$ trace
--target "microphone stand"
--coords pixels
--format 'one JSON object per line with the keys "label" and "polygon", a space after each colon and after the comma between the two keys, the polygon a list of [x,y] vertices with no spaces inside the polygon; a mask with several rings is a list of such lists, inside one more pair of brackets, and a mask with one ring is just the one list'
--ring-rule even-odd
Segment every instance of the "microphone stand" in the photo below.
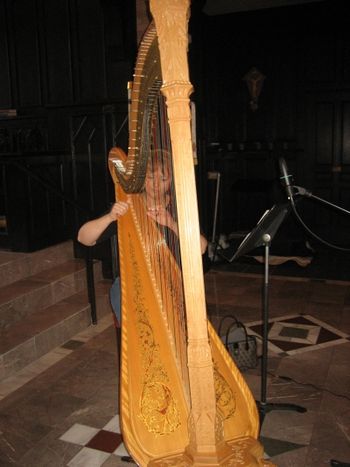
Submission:
{"label": "microphone stand", "polygon": [[268,362],[268,340],[269,318],[269,253],[271,242],[279,227],[291,209],[288,203],[283,204],[275,205],[263,215],[254,229],[245,237],[232,257],[224,258],[230,262],[258,247],[264,246],[265,250],[264,261],[264,273],[262,319],[263,326],[262,339],[261,381],[261,394],[260,401],[256,401],[260,418],[260,427],[261,427],[266,414],[273,410],[290,410],[302,413],[306,412],[305,408],[294,404],[286,403],[267,403],[267,384]]}
{"label": "microphone stand", "polygon": [[266,414],[274,410],[289,410],[301,413],[305,413],[307,409],[298,405],[290,403],[267,403],[267,383],[268,361],[268,350],[269,304],[269,253],[272,237],[270,234],[266,233],[262,237],[265,252],[264,257],[264,274],[263,297],[263,308],[262,319],[263,323],[262,342],[261,380],[261,392],[260,401],[257,402],[260,418],[260,426],[262,425]]}

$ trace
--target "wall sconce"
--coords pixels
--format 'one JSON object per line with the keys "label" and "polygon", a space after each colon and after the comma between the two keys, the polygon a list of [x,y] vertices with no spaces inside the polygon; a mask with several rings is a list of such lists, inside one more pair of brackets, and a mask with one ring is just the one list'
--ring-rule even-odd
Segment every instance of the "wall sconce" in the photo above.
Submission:
{"label": "wall sconce", "polygon": [[252,111],[256,111],[258,107],[258,99],[260,95],[263,85],[264,79],[265,81],[266,76],[260,72],[257,68],[253,67],[249,71],[243,78],[244,81],[246,81],[251,100],[250,101],[250,107]]}

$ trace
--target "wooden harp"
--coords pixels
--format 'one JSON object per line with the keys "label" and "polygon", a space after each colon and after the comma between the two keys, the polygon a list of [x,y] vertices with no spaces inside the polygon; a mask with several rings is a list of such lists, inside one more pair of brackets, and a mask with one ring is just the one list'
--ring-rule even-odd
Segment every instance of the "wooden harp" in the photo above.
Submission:
{"label": "wooden harp", "polygon": [[[130,453],[140,466],[267,466],[271,464],[263,459],[263,449],[257,440],[259,423],[256,405],[247,385],[207,319],[206,311],[192,145],[189,96],[192,90],[187,63],[189,0],[150,0],[150,6],[153,20],[141,43],[135,68],[129,123],[129,147],[127,157],[120,148],[112,148],[109,157],[109,167],[116,189],[116,199],[130,202],[129,212],[118,221],[119,254],[122,289],[122,331],[120,387],[120,411],[123,439]],[[149,216],[144,189],[149,163],[149,154],[157,154],[158,144],[172,156],[173,185],[176,201],[176,234],[180,249],[180,261],[176,259],[153,215]],[[154,131],[160,121],[166,130]],[[166,117],[161,109],[165,100]]]}

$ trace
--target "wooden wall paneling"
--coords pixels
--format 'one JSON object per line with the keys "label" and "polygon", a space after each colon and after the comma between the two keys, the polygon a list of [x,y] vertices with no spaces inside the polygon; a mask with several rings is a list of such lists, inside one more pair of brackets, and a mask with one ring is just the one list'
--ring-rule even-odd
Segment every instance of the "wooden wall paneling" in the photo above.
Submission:
{"label": "wooden wall paneling", "polygon": [[328,171],[332,165],[334,160],[335,139],[335,126],[336,124],[335,119],[336,115],[334,102],[328,98],[326,101],[321,101],[317,102],[314,108],[315,114],[315,123],[316,127],[315,142],[315,163],[327,166]]}
{"label": "wooden wall paneling", "polygon": [[[28,197],[29,211],[29,244],[37,237],[41,237],[50,233],[51,216],[50,207],[50,195],[46,188],[42,186],[30,177],[28,175],[27,180]],[[36,174],[40,174],[34,160],[32,164],[28,164],[29,168]],[[45,169],[48,169],[47,161],[45,161]]]}
{"label": "wooden wall paneling", "polygon": [[[345,209],[350,210],[350,92],[343,92],[340,96],[339,110],[341,122],[339,126],[340,140],[339,147],[340,145],[339,154],[340,154],[339,161],[340,172],[337,172],[337,190],[338,188],[337,198],[339,205]],[[347,244],[350,245],[350,215],[340,215],[338,220],[339,230],[342,232],[341,241],[347,240]]]}
{"label": "wooden wall paneling", "polygon": [[94,204],[90,203],[90,208],[91,210],[100,214],[106,209],[106,198],[107,188],[105,184],[105,176],[107,164],[107,153],[105,149],[105,135],[104,114],[95,117],[94,126],[95,134],[90,133],[90,137],[87,143],[88,156],[91,158],[91,179],[92,181],[90,189],[92,195],[91,199]]}
{"label": "wooden wall paneling", "polygon": [[[332,190],[334,189],[333,182],[333,174],[332,170],[335,146],[335,125],[336,111],[333,99],[334,96],[326,93],[316,93],[308,98],[308,107],[309,118],[307,124],[307,137],[309,166],[307,184],[307,188],[311,190],[316,196],[333,201]],[[328,208],[317,202],[307,203],[305,212],[310,222],[312,227],[317,233],[330,235],[330,228],[331,214]]]}
{"label": "wooden wall paneling", "polygon": [[[55,194],[30,179],[30,198],[32,207],[31,220],[31,235],[33,239],[41,240],[46,236],[50,236],[57,232],[63,233],[65,231],[69,231],[69,224],[67,212],[70,208],[67,204]],[[43,160],[38,158],[32,165],[31,168],[37,175],[45,180],[49,185],[54,187],[63,193],[65,188],[64,183],[65,174],[63,172],[64,168],[63,161],[63,157],[46,155]],[[46,171],[43,174],[43,165]]]}
{"label": "wooden wall paneling", "polygon": [[[273,154],[267,151],[255,151],[229,152],[224,150],[215,154],[209,152],[207,156],[210,164],[210,169],[221,173],[221,185],[218,215],[218,232],[227,234],[238,231],[247,231],[254,227],[264,212],[276,202],[275,183],[276,176],[275,161]],[[208,186],[206,203],[208,226],[212,225],[212,219],[215,193],[213,183],[207,182]]]}
{"label": "wooden wall paneling", "polygon": [[[10,100],[10,108],[17,109],[19,104],[18,95],[18,81],[17,76],[16,53],[16,42],[14,36],[15,27],[13,19],[12,10],[12,3],[8,0],[3,0],[4,8],[4,15],[5,27],[3,31],[6,35],[6,51],[8,59],[8,75],[10,94],[7,99]],[[6,64],[5,69],[0,71],[6,71]]]}
{"label": "wooden wall paneling", "polygon": [[341,63],[340,67],[341,83],[349,85],[350,83],[350,38],[348,32],[348,28],[346,28],[341,34]]}
{"label": "wooden wall paneling", "polygon": [[217,232],[219,234],[221,233],[228,234],[234,230],[239,223],[241,217],[241,213],[235,202],[235,194],[233,190],[233,185],[237,172],[237,161],[233,154],[227,154],[223,153],[218,161],[218,170],[221,175],[221,192],[219,202]]}
{"label": "wooden wall paneling", "polygon": [[[70,120],[72,116],[77,121],[82,116],[88,116],[88,124],[75,143],[78,168],[77,200],[86,208],[93,208],[99,215],[113,198],[114,193],[111,188],[106,163],[107,152],[116,142],[126,149],[127,145],[127,126],[117,134],[116,127],[120,127],[127,114],[126,80],[131,76],[133,58],[130,54],[135,47],[135,5],[131,6],[129,1],[91,0],[0,0],[1,20],[5,21],[0,33],[0,40],[4,46],[0,53],[0,82],[9,99],[2,102],[0,93],[0,107],[10,104],[19,110],[19,118],[1,120],[2,138],[7,145],[0,150],[21,153],[37,151],[38,160],[31,159],[30,167],[38,174],[48,177],[54,185],[64,190],[67,196],[75,197],[71,158]],[[9,218],[12,246],[17,251],[26,251],[43,247],[49,242],[61,241],[65,238],[67,226],[76,220],[74,214],[67,205],[22,173],[12,170],[9,200],[10,209]],[[58,151],[65,153],[59,164],[52,154]],[[122,32],[117,28],[118,24],[123,28]],[[43,154],[48,149],[50,153]]]}
{"label": "wooden wall paneling", "polygon": [[0,7],[2,25],[0,35],[1,46],[0,57],[0,103],[1,107],[31,108],[37,110],[44,105],[57,106],[106,101],[108,99],[126,99],[126,84],[132,73],[136,38],[135,5],[125,0],[120,2],[91,0],[1,0]]}
{"label": "wooden wall paneling", "polygon": [[344,96],[342,102],[342,114],[341,137],[341,161],[342,165],[346,167],[349,171],[350,167],[350,95],[348,96]]}
{"label": "wooden wall paneling", "polygon": [[[304,89],[304,99],[306,113],[304,135],[304,142],[306,150],[306,156],[304,160],[300,160],[300,164],[304,171],[304,185],[312,190],[314,194],[338,205],[347,190],[342,181],[347,170],[342,161],[344,154],[342,147],[344,141],[342,135],[344,127],[344,115],[342,91],[345,85],[346,57],[348,53],[344,39],[348,34],[344,21],[341,3],[320,4],[319,14],[313,18],[314,25],[312,29],[305,28],[300,36],[299,63],[299,86]],[[340,225],[341,220],[338,214],[320,203],[314,202],[310,208],[307,202],[306,218],[318,232],[329,240],[337,238],[341,232]]]}
{"label": "wooden wall paneling", "polygon": [[107,154],[111,146],[107,147],[111,142],[112,138],[111,131],[116,132],[112,127],[115,123],[114,119],[108,122],[105,114],[101,112],[97,113],[90,110],[90,112],[77,114],[71,116],[71,126],[76,136],[73,143],[73,148],[74,170],[76,173],[76,200],[79,204],[97,215],[102,213],[113,199],[114,195],[111,191],[106,175],[107,161]]}
{"label": "wooden wall paneling", "polygon": [[76,0],[68,0],[69,14],[69,33],[70,47],[71,65],[73,96],[73,103],[76,104],[80,103],[81,89],[80,75],[79,54],[79,50],[78,29],[79,25],[78,18],[78,11],[77,7]]}
{"label": "wooden wall paneling", "polygon": [[[128,121],[127,117],[128,113],[127,106],[127,102],[123,102],[112,106],[105,106],[103,110],[103,121],[104,143],[104,154],[107,156],[112,147],[117,146],[123,149],[127,153],[129,140],[128,127]],[[105,170],[104,188],[105,196],[105,202],[108,203],[115,199],[115,193],[114,186],[111,179],[109,171]],[[107,158],[106,160],[106,169],[107,169]]]}
{"label": "wooden wall paneling", "polygon": [[[209,169],[219,160],[213,153],[214,143],[225,152],[229,143],[237,160],[235,168],[231,164],[227,176],[232,178],[233,169],[240,180],[267,181],[269,172],[275,183],[279,183],[279,175],[275,167],[272,171],[268,159],[255,156],[269,150],[275,165],[280,156],[286,157],[290,171],[294,175],[295,183],[310,189],[320,196],[332,202],[348,202],[348,182],[350,177],[349,154],[350,147],[348,99],[347,95],[350,84],[350,42],[343,2],[318,2],[314,4],[206,18],[202,45],[205,61],[202,81],[206,129],[203,139],[208,139],[205,154],[206,163]],[[241,79],[251,66],[257,66],[266,76],[256,113],[249,112],[247,89]],[[326,231],[328,225],[337,225],[337,216],[318,203],[300,202],[299,208],[305,215],[305,219],[316,228]],[[253,220],[247,213],[252,214],[264,197],[254,199],[255,194],[239,193],[245,218],[241,225],[247,224]],[[228,207],[232,201],[226,191],[223,203]]]}
{"label": "wooden wall paneling", "polygon": [[[106,71],[106,78],[107,92],[108,96],[116,98],[123,98],[127,97],[127,88],[126,84],[129,78],[128,74],[129,70],[123,66],[125,58],[126,47],[124,41],[124,31],[123,18],[119,9],[118,4],[114,3],[114,4],[103,10],[104,20],[104,35],[106,59],[105,63]],[[120,94],[120,87],[116,86],[116,81],[119,71],[121,80],[124,81],[125,85],[122,96]]]}
{"label": "wooden wall paneling", "polygon": [[17,106],[38,106],[43,104],[41,85],[42,87],[40,68],[40,58],[38,20],[38,13],[36,0],[14,0],[11,5],[14,28],[15,54],[15,59],[17,75],[18,91],[18,101]]}
{"label": "wooden wall paneling", "polygon": [[272,59],[273,63],[271,71],[271,75],[267,75],[266,82],[266,88],[273,87],[273,98],[266,104],[271,115],[272,123],[271,134],[267,139],[272,142],[296,142],[297,138],[297,129],[296,125],[297,119],[297,107],[298,103],[297,94],[297,82],[296,78],[297,72],[297,44],[295,35],[295,31],[288,31],[276,39],[275,53]]}
{"label": "wooden wall paneling", "polygon": [[204,85],[205,90],[204,93],[205,105],[206,121],[206,131],[205,138],[208,143],[213,142],[219,141],[219,126],[218,117],[220,113],[219,110],[219,95],[220,81],[216,77],[216,72],[217,68],[213,62],[212,66],[207,68],[205,72],[207,79]]}
{"label": "wooden wall paneling", "polygon": [[[350,94],[346,92],[331,91],[327,92],[323,91],[309,94],[307,105],[309,118],[307,120],[307,138],[308,170],[310,181],[308,188],[312,190],[315,195],[349,210],[349,193],[350,165],[348,140],[349,110]],[[343,233],[343,227],[348,225],[348,220],[318,203],[308,214],[313,223],[321,232],[330,237],[335,236],[339,238]]]}
{"label": "wooden wall paneling", "polygon": [[[71,222],[73,218],[70,213],[71,209],[67,204],[63,203],[61,199],[35,180],[25,172],[14,166],[8,165],[6,169],[7,201],[8,209],[7,216],[10,245],[14,251],[33,251],[69,238],[72,230]],[[64,168],[64,156],[44,154],[40,156],[29,156],[20,162],[43,180],[59,190],[64,189],[63,180],[68,178],[63,172]]]}
{"label": "wooden wall paneling", "polygon": [[[291,141],[295,140],[296,85],[295,81],[296,69],[296,45],[295,40],[296,32],[288,26],[286,31],[280,21],[271,22],[266,29],[263,25],[264,21],[259,22],[259,13],[232,16],[207,20],[206,65],[206,94],[204,98],[208,99],[208,141],[230,142],[251,141],[270,142],[275,139]],[[254,65],[267,76],[259,100],[259,109],[255,112],[251,111],[249,105],[250,98],[246,84],[242,78]]]}
{"label": "wooden wall paneling", "polygon": [[324,29],[314,34],[308,36],[303,45],[301,57],[304,65],[304,80],[308,83],[318,84],[320,87],[330,83],[334,83],[336,78],[336,72],[335,61],[337,49],[336,48],[336,43],[334,39],[334,32]]}
{"label": "wooden wall paneling", "polygon": [[[122,100],[127,98],[127,82],[132,79],[133,67],[135,52],[136,31],[135,22],[131,24],[129,13],[130,7],[125,6],[125,2],[115,2],[112,0],[104,0],[103,5],[104,37],[106,63],[105,61],[106,73],[106,80],[107,94],[109,98]],[[123,87],[118,83],[124,83]],[[135,12],[131,17],[135,17]],[[128,2],[129,4],[134,2]]]}
{"label": "wooden wall paneling", "polygon": [[72,59],[72,46],[71,37],[69,4],[67,0],[45,0],[42,4],[43,26],[44,33],[45,67],[45,75],[47,83],[46,105],[65,105],[74,103]]}
{"label": "wooden wall paneling", "polygon": [[105,70],[105,53],[103,29],[103,17],[99,0],[75,0],[75,10],[77,29],[77,49],[78,77],[80,90],[79,101],[82,103],[92,102],[102,100],[106,97],[106,89],[105,85],[106,81]]}
{"label": "wooden wall paneling", "polygon": [[[49,190],[40,189],[40,185],[35,185],[34,190],[35,195],[33,197],[35,202],[33,219],[35,226],[32,237],[31,244],[44,244],[46,238],[48,243],[55,243],[71,236],[73,219],[72,212],[72,207]],[[64,185],[64,181],[68,179],[68,175],[63,172],[69,168],[64,162],[65,156],[52,156],[48,155],[44,161],[38,161],[38,166],[33,169],[52,186],[57,187],[55,188],[69,196],[69,189]],[[40,204],[45,206],[45,212],[38,212]],[[44,162],[44,172],[41,166]],[[46,224],[43,220],[46,219]]]}
{"label": "wooden wall paneling", "polygon": [[[224,169],[225,177],[231,181],[222,190],[222,204],[224,212],[236,212],[235,216],[225,215],[225,231],[252,229],[263,212],[271,207],[276,198],[274,185],[279,184],[279,175],[276,169],[276,160],[286,151],[295,151],[298,146],[296,122],[297,110],[297,53],[296,30],[291,25],[290,17],[281,10],[274,12],[274,19],[262,18],[259,12],[208,19],[205,45],[207,54],[205,89],[204,99],[208,99],[207,113],[208,143],[217,142],[224,153],[229,147],[236,151],[229,156],[235,161]],[[255,113],[250,109],[249,102],[250,98],[246,84],[242,79],[252,66],[256,66],[266,77],[258,103],[258,108]],[[210,147],[206,154],[207,164],[211,167],[212,154]],[[295,160],[295,155],[291,152],[291,159]]]}
{"label": "wooden wall paneling", "polygon": [[92,150],[92,147],[95,147],[96,139],[100,134],[100,122],[96,121],[95,115],[78,115],[72,117],[73,123],[73,128],[77,129],[80,127],[81,129],[74,142],[74,148],[76,164],[76,189],[77,187],[76,196],[77,196],[76,200],[79,204],[92,211],[94,211],[96,202],[95,196],[96,188],[97,190],[95,179],[96,172],[95,163],[95,155]]}
{"label": "wooden wall paneling", "polygon": [[10,246],[15,251],[28,251],[29,247],[28,236],[29,227],[30,211],[28,204],[29,198],[28,199],[27,180],[25,175],[15,167],[10,165],[6,169],[6,184],[7,190],[6,194],[8,210],[6,214]]}
{"label": "wooden wall paneling", "polygon": [[[101,179],[101,186],[98,191],[104,194],[104,199],[105,205],[115,199],[115,190],[110,175],[109,170],[106,169],[108,165],[107,160],[108,154],[111,148],[117,145],[117,132],[123,121],[125,116],[125,109],[123,113],[119,107],[117,112],[114,106],[109,109],[105,107],[102,120],[103,130],[103,142],[104,166],[103,179]],[[128,142],[127,126],[120,129],[118,137],[119,143],[119,147],[127,148]]]}
{"label": "wooden wall paneling", "polygon": [[7,14],[6,2],[3,0],[0,3],[0,108],[8,109],[13,107],[10,64],[10,47],[8,39]]}
{"label": "wooden wall paneling", "polygon": [[[347,214],[337,213],[337,219],[335,232],[334,236],[338,243],[346,246],[350,249],[350,216]],[[346,175],[341,177],[341,181],[339,193],[339,205],[350,212],[350,177],[347,173]]]}
{"label": "wooden wall paneling", "polygon": [[1,152],[15,153],[30,152],[40,152],[48,150],[48,135],[47,122],[45,117],[29,117],[19,116],[21,117],[2,119],[0,122],[4,133],[6,130],[7,139],[7,143],[4,147],[0,149]]}

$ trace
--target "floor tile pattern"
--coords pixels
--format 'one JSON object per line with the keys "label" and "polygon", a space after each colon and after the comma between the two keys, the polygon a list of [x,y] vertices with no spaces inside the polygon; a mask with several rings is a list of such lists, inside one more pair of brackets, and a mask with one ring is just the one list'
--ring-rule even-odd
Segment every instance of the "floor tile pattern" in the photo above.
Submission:
{"label": "floor tile pattern", "polygon": [[[103,429],[99,429],[79,424],[75,424],[60,437],[60,440],[81,446],[83,447],[68,464],[71,467],[90,466],[98,467],[104,464],[108,456],[112,462],[116,457],[120,457],[122,462],[124,457],[129,458],[126,460],[129,464],[132,461],[123,444],[119,426],[119,417],[117,414]],[[261,437],[261,441],[264,445],[266,458],[270,458],[274,456],[304,447],[306,445],[265,437]]]}
{"label": "floor tile pattern", "polygon": [[[350,462],[350,340],[350,282],[325,281],[321,282],[304,279],[273,277],[270,288],[270,341],[268,366],[267,399],[272,402],[298,404],[306,408],[308,412],[302,413],[275,410],[267,414],[261,427],[261,439],[267,454],[278,467],[313,467],[330,466],[331,459]],[[126,467],[128,454],[122,441],[119,426],[118,365],[115,330],[111,316],[105,316],[97,325],[77,334],[64,344],[4,381],[0,382],[0,467],[23,467]],[[261,334],[261,276],[227,271],[211,271],[206,276],[206,295],[210,319],[216,329],[224,313],[232,312],[249,327],[249,332]],[[243,375],[256,400],[260,401],[261,377],[259,367],[246,371]]]}
{"label": "floor tile pattern", "polygon": [[[349,342],[349,335],[310,315],[288,315],[274,318],[269,321],[268,339],[269,341],[269,349],[274,352],[283,355],[292,355],[309,351],[346,343]],[[252,334],[262,337],[262,321],[257,322],[247,323],[247,326]]]}
{"label": "floor tile pattern", "polygon": [[130,457],[124,446],[120,432],[119,416],[115,415],[101,430],[93,427],[76,423],[63,434],[59,439],[65,442],[74,444],[83,447],[79,451],[70,461],[67,465],[71,467],[87,467],[91,466],[98,467],[102,465],[108,458],[112,461],[120,458],[121,462],[123,457]]}

